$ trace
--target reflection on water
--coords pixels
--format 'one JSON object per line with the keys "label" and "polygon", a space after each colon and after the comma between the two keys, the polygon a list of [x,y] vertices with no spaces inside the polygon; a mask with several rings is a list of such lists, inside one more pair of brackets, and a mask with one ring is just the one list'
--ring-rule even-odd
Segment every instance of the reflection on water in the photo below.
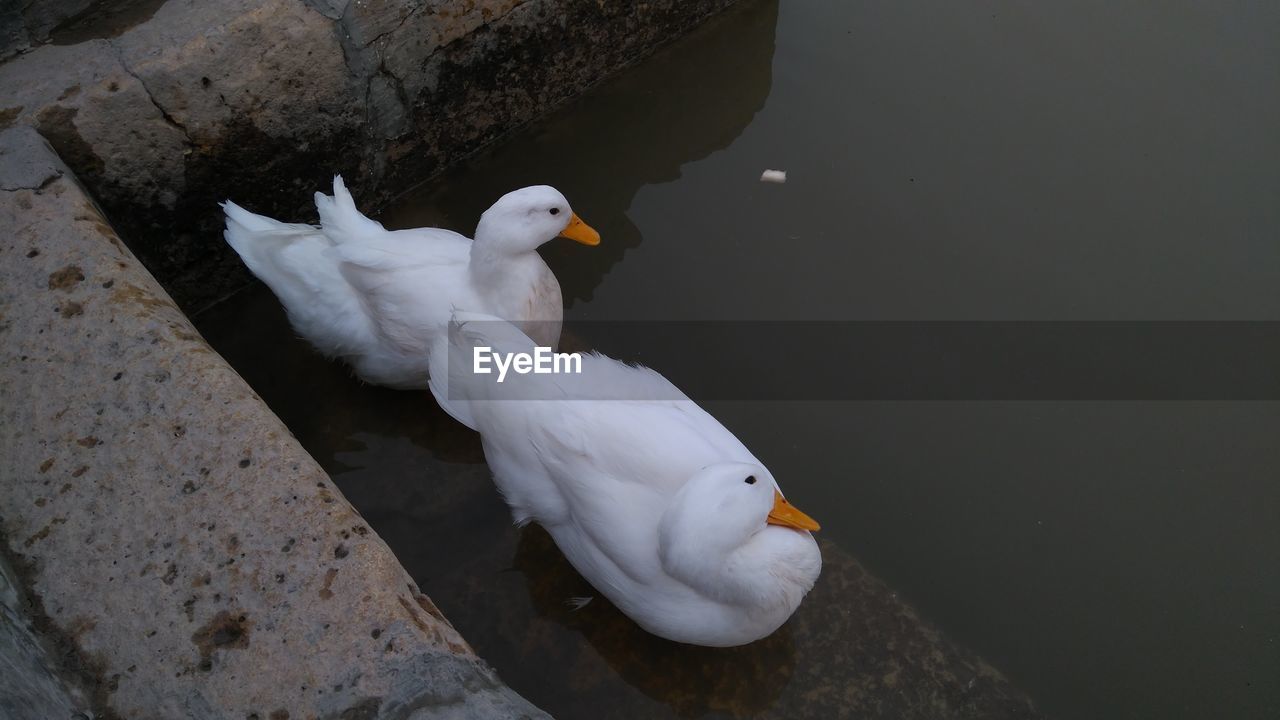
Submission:
{"label": "reflection on water", "polygon": [[[796,666],[796,649],[789,625],[762,641],[743,647],[722,649],[686,646],[658,638],[640,629],[593,589],[559,553],[549,535],[536,525],[523,529],[514,560],[514,567],[525,575],[533,608],[540,618],[551,621],[584,638],[601,660],[591,678],[576,672],[574,677],[562,679],[578,686],[595,685],[606,695],[611,689],[613,672],[649,697],[671,708],[680,717],[695,717],[714,711],[739,717],[757,715],[771,708],[790,682]],[[566,592],[571,597],[592,597],[592,601],[578,610],[566,601]],[[525,653],[528,664],[536,661],[535,653]],[[537,648],[538,655],[555,648]]]}
{"label": "reflection on water", "polygon": [[[391,227],[439,223],[470,234],[479,213],[504,191],[533,182],[554,183],[604,236],[598,248],[551,242],[544,253],[564,286],[569,319],[1203,319],[1280,317],[1280,94],[1280,6],[1259,4],[1228,12],[1206,3],[1136,4],[778,3],[744,0],[743,6],[647,63],[409,196],[382,218]],[[271,295],[260,287],[200,319],[203,332],[277,411],[460,630],[517,690],[559,717],[1020,717],[1031,713],[1019,692],[979,658],[945,641],[854,560],[854,554],[953,640],[992,662],[1054,717],[1274,717],[1280,704],[1279,527],[1280,403],[716,403],[710,407],[823,522],[824,575],[789,625],[765,642],[733,652],[684,648],[641,634],[600,597],[576,613],[564,601],[590,592],[538,529],[515,530],[490,481],[476,437],[443,415],[425,394],[366,388],[292,338]],[[755,180],[766,166],[789,170],[788,184],[763,186]]]}

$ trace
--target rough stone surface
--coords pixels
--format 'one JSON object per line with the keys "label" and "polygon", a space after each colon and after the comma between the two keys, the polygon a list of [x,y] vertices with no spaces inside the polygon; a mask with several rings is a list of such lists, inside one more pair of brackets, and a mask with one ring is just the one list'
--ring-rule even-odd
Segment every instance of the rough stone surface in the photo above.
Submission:
{"label": "rough stone surface", "polygon": [[0,546],[19,571],[38,630],[58,643],[63,669],[84,677],[99,718],[424,718],[545,717],[497,679],[407,575],[390,551],[260,400],[204,341],[157,283],[143,270],[72,176],[34,131],[22,127],[0,133],[0,314],[0,454],[5,480],[0,486]]}
{"label": "rough stone surface", "polygon": [[0,61],[45,43],[72,44],[90,39],[113,37],[148,18],[165,0],[11,0],[0,4]]}
{"label": "rough stone surface", "polygon": [[301,142],[349,129],[359,115],[333,22],[296,0],[225,0],[213,3],[196,0],[170,0],[147,22],[113,41],[123,65],[145,85],[153,101],[186,135],[194,147],[211,146],[223,140],[235,123],[244,122],[267,136]]}
{"label": "rough stone surface", "polygon": [[[461,4],[442,0],[225,0],[138,1],[128,18],[108,22],[77,45],[42,44],[0,65],[0,127],[23,123],[38,128],[92,192],[144,262],[188,309],[198,309],[248,282],[248,274],[222,241],[217,201],[232,197],[257,211],[299,220],[312,217],[311,193],[340,171],[365,203],[377,204],[520,124],[533,119],[731,3],[727,0],[608,3],[590,0],[478,0]],[[8,27],[0,13],[0,35]]]}
{"label": "rough stone surface", "polygon": [[28,49],[33,45],[47,41],[51,30],[63,21],[83,11],[93,0],[13,0],[0,5],[0,60]]}
{"label": "rough stone surface", "polygon": [[29,605],[14,571],[0,554],[0,716],[8,720],[49,720],[53,718],[73,718],[88,707],[88,701],[77,686],[64,680],[62,676],[64,672],[54,661],[56,654],[35,632],[26,609]]}
{"label": "rough stone surface", "polygon": [[0,87],[6,99],[0,102],[0,113],[16,123],[36,127],[57,148],[61,157],[107,196],[126,199],[131,212],[145,212],[147,208],[172,209],[185,188],[184,161],[186,146],[184,134],[151,102],[146,88],[122,65],[113,46],[104,39],[66,46],[48,46],[0,65]]}
{"label": "rough stone surface", "polygon": [[36,43],[42,43],[48,41],[52,32],[65,21],[82,13],[96,2],[94,0],[26,0],[20,13],[30,41]]}
{"label": "rough stone surface", "polygon": [[21,12],[20,4],[10,2],[0,5],[0,61],[29,48],[31,44],[30,35]]}

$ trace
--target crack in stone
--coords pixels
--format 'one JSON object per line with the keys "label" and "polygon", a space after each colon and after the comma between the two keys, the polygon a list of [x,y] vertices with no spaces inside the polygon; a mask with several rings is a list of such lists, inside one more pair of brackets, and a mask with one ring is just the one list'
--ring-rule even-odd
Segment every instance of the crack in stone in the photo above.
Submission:
{"label": "crack in stone", "polygon": [[[347,3],[336,24],[347,70],[351,77],[364,86],[364,106],[367,132],[382,141],[401,136],[408,130],[408,119],[411,107],[402,80],[386,66],[384,54],[375,45],[402,29],[426,4],[418,5],[409,9],[392,28],[378,34],[366,42],[358,42],[354,33],[353,4]],[[379,93],[374,84],[379,82],[385,83],[393,94],[395,107],[391,107],[387,93]],[[325,0],[303,0],[309,4]]]}
{"label": "crack in stone", "polygon": [[143,78],[131,68],[125,60],[124,55],[120,48],[113,42],[107,42],[116,56],[117,61],[125,72],[136,80],[142,88],[147,98],[168,124],[181,132],[188,146],[194,146],[194,142],[187,128],[175,118],[160,104]]}
{"label": "crack in stone", "polygon": [[383,61],[382,55],[373,45],[390,35],[398,31],[424,6],[420,5],[413,8],[401,18],[395,27],[379,34],[367,42],[361,44],[355,40],[354,23],[352,12],[353,4],[348,4],[343,13],[336,21],[336,29],[339,41],[343,49],[345,63],[352,78],[366,81],[378,72],[379,67]]}
{"label": "crack in stone", "polygon": [[411,9],[399,22],[395,27],[376,36],[368,42],[363,45],[362,48],[369,48],[384,38],[400,30],[407,22],[411,18],[424,6],[420,5]]}

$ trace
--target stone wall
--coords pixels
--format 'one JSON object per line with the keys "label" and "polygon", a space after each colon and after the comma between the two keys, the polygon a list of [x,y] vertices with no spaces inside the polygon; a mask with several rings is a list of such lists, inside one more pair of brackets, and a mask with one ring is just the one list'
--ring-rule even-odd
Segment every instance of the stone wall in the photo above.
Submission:
{"label": "stone wall", "polygon": [[[0,615],[0,644],[23,651],[6,659],[6,680],[24,691],[0,700],[6,718],[48,718],[47,709],[83,708],[73,688],[83,684],[95,716],[111,718],[537,718],[546,716],[503,685],[418,588],[388,548],[250,388],[204,341],[161,287],[143,269],[72,175],[33,129],[17,128],[0,133],[0,380],[0,552],[12,560],[22,586]],[[41,660],[23,620],[6,617],[15,605],[55,647],[53,666],[75,681],[63,696],[56,680],[40,675]]]}
{"label": "stone wall", "polygon": [[249,281],[243,268],[221,241],[217,201],[232,197],[256,211],[296,219],[312,218],[311,193],[341,171],[358,196],[374,205],[573,96],[725,6],[732,0],[601,2],[594,0],[219,0],[171,0],[138,5],[94,35],[92,23],[81,23],[76,44],[41,44],[0,65],[0,127],[29,124],[40,131],[87,186],[145,264],[188,310],[198,309]]}

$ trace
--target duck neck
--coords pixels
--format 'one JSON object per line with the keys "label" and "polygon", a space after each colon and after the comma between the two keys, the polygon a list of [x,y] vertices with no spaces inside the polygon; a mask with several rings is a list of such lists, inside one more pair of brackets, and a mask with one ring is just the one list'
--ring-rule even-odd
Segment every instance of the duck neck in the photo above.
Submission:
{"label": "duck neck", "polygon": [[537,264],[540,260],[535,247],[525,249],[527,239],[512,237],[509,233],[505,233],[482,217],[476,231],[470,252],[469,270],[474,282],[481,287],[506,287],[512,282],[512,275]]}

